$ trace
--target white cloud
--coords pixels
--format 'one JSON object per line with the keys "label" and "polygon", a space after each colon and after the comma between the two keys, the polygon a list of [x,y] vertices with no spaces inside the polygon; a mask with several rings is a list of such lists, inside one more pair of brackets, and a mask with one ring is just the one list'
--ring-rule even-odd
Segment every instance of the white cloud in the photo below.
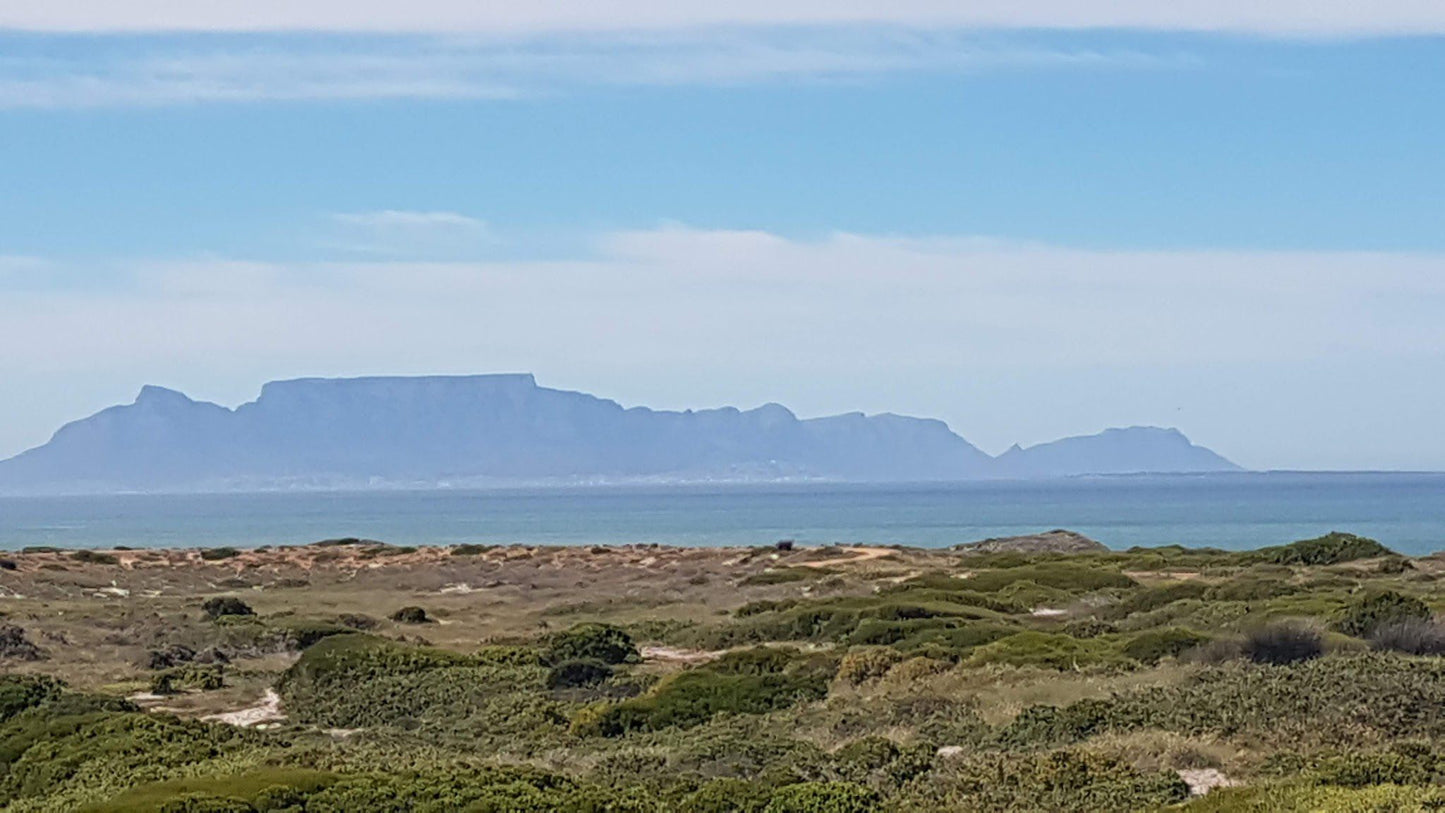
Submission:
{"label": "white cloud", "polygon": [[330,248],[365,254],[400,256],[411,258],[436,258],[474,254],[477,249],[497,241],[487,222],[455,212],[381,210],[368,212],[332,214],[331,219],[336,229],[336,235],[322,244]]}
{"label": "white cloud", "polygon": [[[1434,405],[1445,397],[1445,334],[1445,255],[1365,253],[1091,251],[970,239],[912,239],[844,233],[808,242],[761,232],[675,228],[607,234],[592,257],[564,261],[307,263],[283,264],[210,260],[135,263],[112,269],[125,282],[79,290],[8,289],[0,298],[0,378],[13,393],[54,381],[52,399],[7,403],[7,427],[0,441],[28,426],[27,443],[96,404],[66,402],[78,381],[117,381],[121,391],[156,380],[234,402],[250,397],[261,380],[297,375],[534,371],[546,382],[659,406],[682,407],[781,400],[808,414],[859,408],[938,415],[988,449],[1124,423],[1174,423],[1256,466],[1445,465]],[[417,213],[378,218],[427,221]]]}
{"label": "white cloud", "polygon": [[480,3],[469,0],[415,0],[405,3],[377,0],[219,0],[211,2],[175,2],[171,0],[48,0],[0,4],[0,27],[68,31],[226,31],[321,30],[332,31],[482,33],[680,29],[722,25],[826,25],[883,23],[896,25],[1001,28],[1133,28],[1157,30],[1222,31],[1294,35],[1347,35],[1445,32],[1445,6],[1435,0],[1173,0],[897,0],[734,0],[724,3],[682,3],[671,0],[534,0],[524,3]]}
{"label": "white cloud", "polygon": [[784,79],[839,80],[904,71],[973,71],[1014,67],[1154,67],[1190,64],[1186,57],[1122,50],[1104,51],[989,42],[956,30],[930,33],[899,29],[850,27],[794,30],[740,29],[535,36],[512,38],[439,36],[368,39],[271,37],[205,42],[165,36],[132,48],[90,49],[61,56],[51,51],[15,53],[0,61],[0,108],[53,108],[164,105],[189,103],[384,98],[504,99],[590,86],[726,85]]}

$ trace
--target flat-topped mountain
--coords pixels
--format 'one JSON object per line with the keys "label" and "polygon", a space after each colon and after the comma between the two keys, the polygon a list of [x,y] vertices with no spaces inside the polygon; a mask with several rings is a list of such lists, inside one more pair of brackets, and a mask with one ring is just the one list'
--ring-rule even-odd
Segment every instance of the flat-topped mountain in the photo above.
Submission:
{"label": "flat-topped mountain", "polygon": [[303,379],[268,383],[255,401],[230,409],[159,387],[145,386],[132,404],[112,407],[61,428],[47,444],[0,463],[0,490],[15,493],[379,487],[628,481],[673,481],[819,479],[849,481],[939,481],[1088,472],[1225,470],[1235,467],[1213,453],[1182,457],[1171,452],[1184,438],[1171,430],[1115,430],[1128,439],[1101,447],[1098,467],[1089,466],[1089,449],[1070,447],[1067,455],[1036,453],[1052,444],[992,458],[936,420],[886,414],[867,416],[857,413],[802,420],[777,403],[744,411],[729,407],[685,412],[630,408],[588,394],[540,387],[529,374],[446,377]]}

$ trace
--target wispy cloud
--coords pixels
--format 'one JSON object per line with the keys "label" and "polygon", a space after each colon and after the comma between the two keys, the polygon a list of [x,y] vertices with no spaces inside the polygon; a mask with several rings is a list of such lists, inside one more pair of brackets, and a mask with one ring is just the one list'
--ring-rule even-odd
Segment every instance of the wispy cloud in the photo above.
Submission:
{"label": "wispy cloud", "polygon": [[337,213],[330,216],[335,232],[322,241],[323,246],[348,252],[414,259],[474,255],[478,249],[496,242],[496,237],[485,221],[455,212],[434,211],[380,210],[371,212]]}
{"label": "wispy cloud", "polygon": [[720,25],[808,25],[881,24],[1007,28],[1120,28],[1298,34],[1436,33],[1445,31],[1445,6],[1431,0],[1268,0],[967,0],[829,0],[734,0],[724,3],[677,2],[673,0],[534,0],[524,3],[479,3],[472,0],[305,0],[222,0],[218,2],[176,2],[172,0],[48,0],[0,4],[0,28],[70,31],[375,31],[511,33],[681,29]]}
{"label": "wispy cloud", "polygon": [[0,108],[59,108],[162,105],[211,102],[417,98],[503,99],[599,86],[727,85],[780,80],[846,80],[909,71],[965,72],[1017,68],[1134,68],[1187,65],[1188,57],[1121,49],[1067,48],[1020,39],[998,40],[958,31],[927,33],[898,27],[854,27],[775,30],[754,28],[693,31],[520,37],[393,37],[287,36],[103,38],[87,47],[51,48],[23,36],[0,62]]}

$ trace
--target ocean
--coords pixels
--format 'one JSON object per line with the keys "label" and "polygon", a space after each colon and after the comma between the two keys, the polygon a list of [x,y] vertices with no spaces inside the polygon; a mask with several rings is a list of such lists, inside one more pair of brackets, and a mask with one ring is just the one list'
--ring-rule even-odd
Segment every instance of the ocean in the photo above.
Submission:
{"label": "ocean", "polygon": [[933,547],[1060,528],[1081,532],[1114,548],[1175,544],[1242,549],[1278,544],[1339,530],[1370,536],[1403,553],[1418,555],[1445,549],[1445,474],[1345,473],[1252,473],[1219,475],[1098,477],[1058,480],[905,485],[823,485],[628,487],[467,491],[461,490],[0,498],[0,550],[43,545],[78,548],[298,545],[326,538],[357,536],[396,544],[511,543],[562,545],[648,543],[691,546],[758,545],[789,538],[803,544],[847,543]]}

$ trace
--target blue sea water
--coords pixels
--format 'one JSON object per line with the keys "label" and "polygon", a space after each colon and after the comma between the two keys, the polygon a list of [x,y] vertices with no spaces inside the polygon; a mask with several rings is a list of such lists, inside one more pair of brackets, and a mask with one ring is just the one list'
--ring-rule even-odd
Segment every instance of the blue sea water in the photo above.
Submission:
{"label": "blue sea water", "polygon": [[0,550],[36,545],[72,547],[153,547],[300,544],[325,538],[355,536],[411,545],[455,543],[753,545],[791,538],[801,543],[897,544],[932,547],[1058,528],[1076,530],[1115,548],[1173,543],[1239,549],[1278,544],[1339,529],[1370,536],[1412,556],[1445,549],[1445,474],[1341,473],[1253,473],[1191,476],[1150,476],[896,486],[814,485],[639,487],[472,491],[425,491],[0,498]]}

